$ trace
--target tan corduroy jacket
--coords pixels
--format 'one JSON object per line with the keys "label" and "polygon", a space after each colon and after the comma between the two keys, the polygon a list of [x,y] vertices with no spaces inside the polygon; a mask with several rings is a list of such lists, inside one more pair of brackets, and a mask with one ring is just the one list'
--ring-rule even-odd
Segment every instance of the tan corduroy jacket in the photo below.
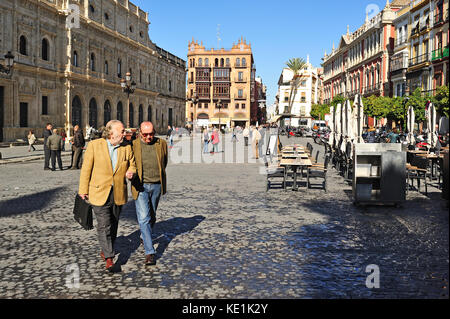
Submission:
{"label": "tan corduroy jacket", "polygon": [[[132,194],[134,199],[137,200],[140,190],[142,190],[143,167],[142,160],[142,154],[140,138],[138,136],[133,142],[133,151],[135,155],[137,172],[138,173],[135,177],[132,182]],[[166,194],[166,175],[165,171],[168,161],[168,152],[167,143],[164,139],[157,138],[155,144],[158,161],[159,170],[160,176],[161,190],[161,194]]]}
{"label": "tan corduroy jacket", "polygon": [[84,155],[83,163],[80,176],[79,194],[88,194],[90,203],[96,206],[103,206],[107,200],[112,187],[114,184],[114,200],[115,204],[120,206],[127,203],[127,191],[126,172],[129,171],[136,173],[136,165],[134,155],[130,145],[124,146],[120,146],[117,151],[117,163],[114,173],[113,171],[106,139],[101,138],[89,142],[87,149]]}

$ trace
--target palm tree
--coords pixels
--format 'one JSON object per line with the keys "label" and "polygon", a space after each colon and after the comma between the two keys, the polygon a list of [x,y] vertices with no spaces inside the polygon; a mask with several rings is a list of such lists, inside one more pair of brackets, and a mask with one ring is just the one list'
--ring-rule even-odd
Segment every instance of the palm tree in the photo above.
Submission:
{"label": "palm tree", "polygon": [[304,76],[299,72],[302,70],[307,66],[307,63],[301,58],[293,58],[286,62],[286,66],[293,72],[293,77],[291,81],[290,80],[291,85],[291,89],[288,104],[288,112],[290,115],[292,111],[293,101],[294,101],[297,90],[300,85],[301,81]]}

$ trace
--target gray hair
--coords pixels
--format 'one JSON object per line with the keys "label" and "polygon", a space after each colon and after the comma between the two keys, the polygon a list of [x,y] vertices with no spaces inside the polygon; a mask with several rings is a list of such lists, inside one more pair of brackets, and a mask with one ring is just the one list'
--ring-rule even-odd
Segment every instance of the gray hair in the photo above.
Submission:
{"label": "gray hair", "polygon": [[114,125],[119,124],[124,124],[121,121],[117,120],[110,120],[106,125],[102,133],[102,138],[107,139],[109,139],[110,138],[112,129]]}

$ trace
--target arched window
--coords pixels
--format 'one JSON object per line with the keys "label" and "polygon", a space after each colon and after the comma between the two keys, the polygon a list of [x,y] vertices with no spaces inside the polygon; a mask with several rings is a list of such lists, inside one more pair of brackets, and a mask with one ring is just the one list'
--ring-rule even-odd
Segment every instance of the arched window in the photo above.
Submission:
{"label": "arched window", "polygon": [[104,70],[105,74],[109,74],[108,61],[105,60],[104,66]]}
{"label": "arched window", "polygon": [[111,106],[109,100],[106,100],[104,104],[104,123],[105,127],[106,125],[111,119]]}
{"label": "arched window", "polygon": [[77,51],[75,51],[73,52],[72,61],[72,65],[78,67],[78,55]]}
{"label": "arched window", "polygon": [[90,100],[89,107],[89,126],[95,128],[97,127],[97,106],[95,98],[93,98]]}
{"label": "arched window", "polygon": [[148,117],[147,116],[148,120],[149,121],[151,122],[152,120],[152,108],[149,104],[148,109],[148,115],[147,113]]}
{"label": "arched window", "polygon": [[169,92],[173,91],[172,90],[172,83],[170,79],[169,81]]}
{"label": "arched window", "polygon": [[222,57],[220,61],[220,66],[223,67],[224,67],[224,60]]}
{"label": "arched window", "polygon": [[72,124],[73,126],[78,125],[81,127],[82,127],[82,106],[80,98],[77,96],[75,96],[72,101]]}
{"label": "arched window", "polygon": [[20,38],[19,43],[19,50],[20,54],[25,55],[27,55],[27,41],[26,37],[22,35]]}
{"label": "arched window", "polygon": [[209,67],[209,59],[207,58],[205,58],[205,66],[208,67]]}
{"label": "arched window", "polygon": [[199,58],[198,63],[199,66],[202,66],[203,61],[202,58]]}
{"label": "arched window", "polygon": [[95,71],[95,54],[93,53],[91,53],[90,58],[90,67],[91,71]]}
{"label": "arched window", "polygon": [[242,58],[242,66],[246,66],[246,58]]}
{"label": "arched window", "polygon": [[230,65],[230,59],[228,58],[226,58],[226,66],[229,67]]}
{"label": "arched window", "polygon": [[140,125],[143,121],[143,105],[141,104],[139,105],[138,116],[138,125]]}
{"label": "arched window", "polygon": [[214,63],[215,67],[217,67],[219,66],[219,61],[216,57],[215,61],[215,65]]}
{"label": "arched window", "polygon": [[240,58],[236,58],[236,65],[237,67],[240,66]]}
{"label": "arched window", "polygon": [[118,77],[121,77],[122,76],[121,73],[122,64],[121,59],[118,59],[117,66],[117,73]]}
{"label": "arched window", "polygon": [[41,56],[43,60],[48,61],[49,59],[49,43],[47,39],[43,38],[42,41]]}
{"label": "arched window", "polygon": [[119,101],[117,105],[117,120],[118,120],[122,122],[123,122],[123,106],[121,101]]}

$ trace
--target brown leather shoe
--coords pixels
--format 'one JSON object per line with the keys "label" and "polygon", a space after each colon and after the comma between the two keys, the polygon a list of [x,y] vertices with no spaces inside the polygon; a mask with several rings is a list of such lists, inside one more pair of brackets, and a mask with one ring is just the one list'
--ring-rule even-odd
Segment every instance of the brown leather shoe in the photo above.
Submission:
{"label": "brown leather shoe", "polygon": [[156,265],[156,255],[154,254],[148,254],[150,255],[146,255],[145,264],[146,266],[155,265]]}
{"label": "brown leather shoe", "polygon": [[114,263],[112,258],[107,258],[106,261],[106,269],[110,271],[111,271],[114,266]]}

